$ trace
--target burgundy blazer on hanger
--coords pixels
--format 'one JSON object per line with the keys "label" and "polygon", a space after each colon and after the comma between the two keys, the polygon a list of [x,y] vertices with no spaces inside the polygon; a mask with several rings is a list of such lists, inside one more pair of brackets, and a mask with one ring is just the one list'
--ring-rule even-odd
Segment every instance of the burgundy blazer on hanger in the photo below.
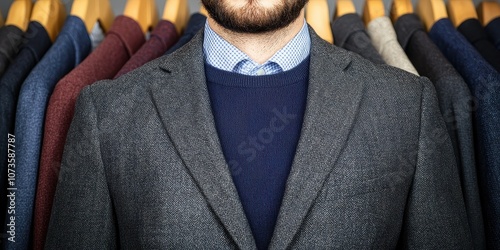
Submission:
{"label": "burgundy blazer on hanger", "polygon": [[99,80],[112,79],[133,54],[145,43],[145,37],[138,23],[133,19],[123,16],[118,16],[114,22],[104,41],[76,68],[58,82],[50,99],[46,115],[41,157],[35,206],[34,235],[34,246],[44,246],[54,195],[66,137],[74,112],[76,100],[81,90],[85,87]]}
{"label": "burgundy blazer on hanger", "polygon": [[171,47],[176,43],[179,38],[175,25],[169,21],[161,20],[152,32],[149,40],[142,46],[122,68],[119,73],[114,77],[117,78],[143,65],[148,62],[153,60],[161,56]]}

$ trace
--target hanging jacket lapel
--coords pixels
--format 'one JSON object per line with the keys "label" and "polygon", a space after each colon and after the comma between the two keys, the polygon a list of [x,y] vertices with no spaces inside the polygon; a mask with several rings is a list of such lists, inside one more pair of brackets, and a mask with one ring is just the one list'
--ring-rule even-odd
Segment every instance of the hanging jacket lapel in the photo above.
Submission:
{"label": "hanging jacket lapel", "polygon": [[306,110],[301,134],[291,171],[289,175],[283,200],[271,244],[269,249],[288,249],[298,231],[314,201],[334,167],[337,160],[347,140],[357,113],[363,91],[362,84],[354,79],[349,71],[349,66],[351,61],[350,54],[323,41],[311,29],[310,31],[312,41],[309,86]]}
{"label": "hanging jacket lapel", "polygon": [[158,80],[152,84],[151,94],[166,131],[189,173],[192,177],[213,211],[239,248],[244,249],[256,249],[255,243],[227,164],[224,158],[216,130],[205,78],[203,54],[202,47],[204,33],[200,32],[193,40],[175,53],[163,58],[164,62],[160,65],[161,73],[154,77]]}

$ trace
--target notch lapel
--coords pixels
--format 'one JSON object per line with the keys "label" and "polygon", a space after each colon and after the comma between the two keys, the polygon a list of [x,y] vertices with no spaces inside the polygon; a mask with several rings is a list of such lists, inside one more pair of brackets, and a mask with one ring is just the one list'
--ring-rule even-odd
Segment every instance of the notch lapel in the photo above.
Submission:
{"label": "notch lapel", "polygon": [[206,85],[202,45],[203,41],[203,32],[200,32],[190,43],[167,57],[163,57],[161,65],[162,72],[156,76],[156,82],[152,83],[151,94],[160,117],[172,142],[188,171],[217,217],[240,249],[256,249],[252,233],[242,207],[227,164],[224,157],[216,130],[208,92]]}
{"label": "notch lapel", "polygon": [[271,244],[269,249],[288,249],[298,231],[314,201],[321,190],[342,151],[354,123],[363,91],[362,83],[353,79],[348,69],[351,62],[351,57],[348,53],[333,46],[318,38],[314,31],[310,30],[312,43],[309,85],[306,110],[302,129],[291,171],[288,178],[285,192]]}

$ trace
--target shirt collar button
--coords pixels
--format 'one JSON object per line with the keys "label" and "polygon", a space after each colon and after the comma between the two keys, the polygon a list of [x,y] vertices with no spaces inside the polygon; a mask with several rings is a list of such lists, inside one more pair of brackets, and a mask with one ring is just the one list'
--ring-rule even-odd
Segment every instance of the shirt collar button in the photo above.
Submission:
{"label": "shirt collar button", "polygon": [[265,75],[266,75],[266,71],[265,70],[261,68],[262,69],[258,69],[256,73],[256,75],[260,76]]}

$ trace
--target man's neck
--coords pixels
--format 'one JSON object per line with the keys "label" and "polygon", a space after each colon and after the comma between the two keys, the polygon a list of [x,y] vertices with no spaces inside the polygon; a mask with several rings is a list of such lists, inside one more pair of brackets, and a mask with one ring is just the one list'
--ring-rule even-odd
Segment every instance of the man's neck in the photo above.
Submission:
{"label": "man's neck", "polygon": [[215,31],[220,36],[246,54],[254,61],[257,63],[262,64],[268,60],[281,49],[296,36],[304,25],[304,11],[303,9],[298,18],[286,27],[279,30],[260,34],[242,33],[238,33],[228,30],[221,26],[210,17],[207,19],[211,29]]}

